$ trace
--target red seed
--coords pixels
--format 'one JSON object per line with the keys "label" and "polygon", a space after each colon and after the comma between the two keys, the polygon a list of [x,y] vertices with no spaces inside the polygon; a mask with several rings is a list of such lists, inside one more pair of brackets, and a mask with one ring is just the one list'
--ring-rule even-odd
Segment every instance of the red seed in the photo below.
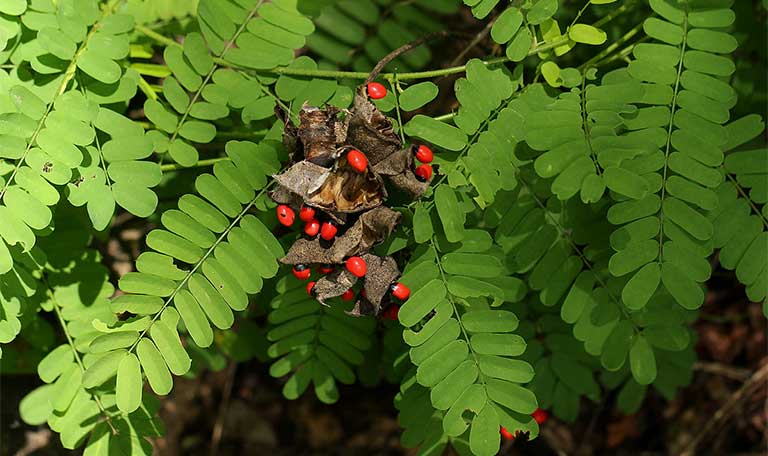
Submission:
{"label": "red seed", "polygon": [[315,216],[316,212],[314,208],[307,206],[303,206],[300,210],[299,215],[300,220],[305,221],[303,222],[308,222],[315,218]]}
{"label": "red seed", "polygon": [[433,151],[428,147],[424,145],[420,145],[416,150],[415,157],[419,162],[424,163],[431,163],[433,159]]}
{"label": "red seed", "polygon": [[347,160],[350,165],[353,169],[359,173],[362,173],[366,171],[368,163],[367,157],[363,153],[356,149],[352,149],[347,155]]}
{"label": "red seed", "polygon": [[354,275],[359,278],[364,277],[367,271],[367,266],[366,262],[362,258],[357,256],[353,256],[346,260],[346,268]]}
{"label": "red seed", "polygon": [[354,291],[351,289],[346,290],[341,296],[342,300],[347,301],[349,301],[353,299],[354,297]]}
{"label": "red seed", "polygon": [[298,264],[293,267],[292,272],[295,277],[300,280],[307,280],[311,274],[311,270],[306,265]]}
{"label": "red seed", "polygon": [[386,97],[387,93],[387,89],[381,84],[377,82],[372,82],[367,85],[367,92],[369,97],[376,100]]}
{"label": "red seed", "polygon": [[383,313],[382,315],[384,319],[396,321],[398,319],[399,307],[397,304],[391,304]]}
{"label": "red seed", "polygon": [[278,220],[282,225],[287,226],[291,226],[294,222],[295,218],[295,214],[293,210],[289,206],[285,205],[278,205],[277,208],[277,216]]}
{"label": "red seed", "polygon": [[320,229],[320,222],[315,219],[311,220],[305,224],[304,231],[305,234],[310,237],[314,237],[319,233]]}
{"label": "red seed", "polygon": [[540,425],[547,421],[549,416],[548,412],[545,411],[539,408],[537,408],[531,416],[533,417],[536,422]]}
{"label": "red seed", "polygon": [[312,281],[308,283],[306,287],[306,291],[309,296],[314,296],[314,288],[316,284],[316,282],[314,281]]}
{"label": "red seed", "polygon": [[322,265],[318,267],[318,272],[323,275],[328,274],[334,271],[334,267],[330,265]]}
{"label": "red seed", "polygon": [[405,300],[409,297],[410,293],[410,289],[402,283],[398,282],[391,285],[390,288],[392,294],[397,298],[401,300]]}
{"label": "red seed", "polygon": [[[514,435],[507,430],[503,427],[501,427],[500,430],[500,432],[502,436],[505,440],[511,440],[515,439],[515,435]],[[518,432],[514,433],[517,434],[517,433]]]}
{"label": "red seed", "polygon": [[336,235],[338,229],[332,222],[326,221],[322,225],[320,232],[321,238],[327,241],[332,240]]}
{"label": "red seed", "polygon": [[427,164],[423,164],[416,167],[414,172],[419,180],[423,182],[427,181],[431,178],[432,174],[432,167]]}

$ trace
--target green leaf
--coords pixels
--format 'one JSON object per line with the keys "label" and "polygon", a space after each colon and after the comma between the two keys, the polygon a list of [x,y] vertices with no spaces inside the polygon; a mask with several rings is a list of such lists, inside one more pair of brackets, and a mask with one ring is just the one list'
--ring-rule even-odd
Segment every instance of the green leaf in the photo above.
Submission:
{"label": "green leaf", "polygon": [[415,291],[398,311],[398,318],[401,324],[406,327],[414,326],[432,311],[446,296],[446,289],[441,280],[433,279],[423,287]]}
{"label": "green leaf", "polygon": [[604,170],[603,180],[608,188],[622,195],[635,199],[642,199],[647,195],[649,188],[646,180],[632,171],[617,167],[609,167]]}
{"label": "green leaf", "polygon": [[499,15],[491,30],[491,37],[496,43],[503,44],[511,40],[517,32],[522,24],[523,16],[520,10],[514,7],[509,7]]}
{"label": "green leaf", "polygon": [[118,367],[117,373],[116,390],[116,399],[118,408],[125,413],[130,413],[136,410],[141,405],[142,391],[142,381],[140,365],[138,360],[133,353],[128,353],[121,361]]}
{"label": "green leaf", "polygon": [[434,233],[430,214],[430,210],[426,209],[425,205],[417,203],[413,219],[413,235],[416,242],[421,244],[431,240]]}
{"label": "green leaf", "polygon": [[473,418],[470,434],[470,447],[473,454],[480,456],[492,456],[498,453],[500,444],[499,427],[499,418],[493,406],[488,402],[479,413]]}
{"label": "green leaf", "polygon": [[180,290],[174,298],[174,303],[186,327],[195,343],[201,347],[207,347],[211,345],[213,341],[213,332],[204,313],[195,299],[189,291],[185,290]]}
{"label": "green leaf", "polygon": [[558,0],[538,0],[528,12],[526,16],[528,23],[535,25],[540,24],[554,15],[558,8]]}
{"label": "green leaf", "polygon": [[160,353],[152,342],[146,338],[142,338],[137,345],[136,349],[137,355],[152,390],[159,395],[166,395],[172,390],[173,382],[170,373],[165,362]]}
{"label": "green leaf", "polygon": [[118,82],[122,74],[122,69],[116,62],[88,48],[76,60],[77,67],[95,79],[106,84],[112,84]]}
{"label": "green leaf", "polygon": [[22,398],[19,404],[19,412],[20,416],[24,422],[30,425],[40,425],[45,423],[53,411],[51,394],[54,392],[54,385],[43,385],[36,388]]}
{"label": "green leaf", "polygon": [[427,81],[410,86],[400,94],[399,98],[400,108],[405,111],[413,111],[420,108],[436,98],[438,94],[438,87],[433,83]]}
{"label": "green leaf", "polygon": [[506,55],[512,62],[520,62],[527,56],[531,48],[533,41],[533,36],[527,27],[521,27],[515,35],[512,41],[508,45],[506,51]]}
{"label": "green leaf", "polygon": [[487,382],[487,392],[489,397],[496,402],[514,411],[522,414],[529,415],[535,411],[538,405],[535,395],[529,390],[521,386],[501,380],[495,379],[489,379]]}
{"label": "green leaf", "polygon": [[64,344],[57,347],[49,353],[38,363],[37,370],[40,379],[47,383],[51,383],[62,374],[67,367],[74,361],[74,354],[70,345]]}
{"label": "green leaf", "polygon": [[480,332],[489,333],[497,333],[512,332],[517,328],[519,321],[515,314],[509,311],[497,310],[474,310],[464,314],[461,319],[462,323],[467,331],[474,333]]}
{"label": "green leaf", "polygon": [[683,308],[691,310],[699,308],[703,304],[704,294],[700,285],[693,280],[675,264],[664,260],[661,267],[661,279],[668,291]]}
{"label": "green leaf", "polygon": [[634,329],[629,320],[622,320],[616,325],[611,333],[606,340],[604,346],[600,359],[603,366],[610,371],[615,371],[620,369],[624,364],[631,347],[634,336]]}
{"label": "green leaf", "polygon": [[178,334],[174,328],[169,328],[165,322],[157,320],[150,328],[150,334],[155,344],[168,366],[170,371],[176,375],[182,375],[189,371],[191,364],[191,360],[181,343]]}
{"label": "green leaf", "polygon": [[130,347],[138,338],[140,334],[136,331],[121,331],[107,334],[103,334],[95,338],[91,343],[89,347],[91,353],[99,353],[110,352],[117,349]]}
{"label": "green leaf", "polygon": [[642,267],[627,283],[622,291],[622,300],[629,310],[640,310],[646,305],[654,294],[658,286],[661,279],[661,270],[658,262],[651,262]]}
{"label": "green leaf", "polygon": [[410,136],[415,136],[448,150],[457,151],[465,147],[467,143],[467,135],[459,129],[453,126],[426,116],[419,114],[411,119],[404,127],[405,133]]}
{"label": "green leaf", "polygon": [[605,32],[593,26],[584,24],[575,24],[569,28],[568,33],[569,38],[576,42],[593,45],[600,45],[606,42],[607,36]]}
{"label": "green leaf", "polygon": [[657,371],[655,356],[651,347],[647,340],[643,335],[639,335],[636,339],[630,351],[630,363],[631,371],[635,380],[642,385],[647,385],[651,383],[656,379]]}
{"label": "green leaf", "polygon": [[93,388],[101,385],[116,375],[120,363],[127,353],[126,350],[121,349],[106,354],[101,357],[91,365],[87,369],[83,377],[83,387],[88,388]]}
{"label": "green leaf", "polygon": [[446,185],[440,185],[436,188],[434,198],[437,211],[443,225],[445,235],[449,242],[460,242],[464,237],[464,213],[459,207],[457,196],[453,189]]}
{"label": "green leaf", "polygon": [[518,335],[510,334],[478,333],[471,336],[470,342],[474,351],[479,354],[510,356],[517,356],[523,353],[526,348],[526,343],[524,339]]}
{"label": "green leaf", "polygon": [[478,364],[482,373],[491,377],[500,379],[516,383],[526,383],[530,381],[534,378],[534,371],[532,366],[526,362],[521,360],[511,359],[499,356],[480,355],[478,358]]}
{"label": "green leaf", "polygon": [[27,0],[4,0],[0,6],[0,12],[13,16],[18,16],[25,12],[27,7]]}
{"label": "green leaf", "polygon": [[495,257],[483,254],[463,253],[450,253],[443,256],[441,263],[445,271],[451,274],[460,274],[472,277],[485,278],[492,278],[497,277],[502,274],[502,263]]}

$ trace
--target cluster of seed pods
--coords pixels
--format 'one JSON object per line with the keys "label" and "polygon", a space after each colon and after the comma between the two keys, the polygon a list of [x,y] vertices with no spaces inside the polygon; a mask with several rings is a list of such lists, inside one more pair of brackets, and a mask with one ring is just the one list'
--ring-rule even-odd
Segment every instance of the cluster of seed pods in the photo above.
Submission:
{"label": "cluster of seed pods", "polygon": [[[383,204],[387,194],[383,178],[387,178],[394,186],[415,198],[423,192],[432,176],[433,151],[427,145],[415,145],[404,148],[388,121],[369,100],[385,98],[387,92],[383,85],[373,82],[357,92],[354,108],[339,115],[340,110],[303,107],[298,128],[287,120],[284,141],[295,162],[286,172],[275,177],[280,187],[271,196],[277,203],[277,219],[285,227],[300,227],[303,234],[281,261],[291,265],[294,278],[307,282],[306,292],[324,304],[324,299],[337,296],[346,301],[357,300],[353,315],[375,314],[387,319],[397,319],[399,305],[392,298],[403,302],[411,293],[407,286],[396,280],[400,273],[393,259],[370,254],[370,248],[386,239],[399,221],[400,215]],[[357,279],[366,279],[366,284],[356,293],[353,287]],[[375,289],[373,298],[365,294],[370,280],[377,282],[368,292]],[[313,264],[320,277],[312,281]],[[357,148],[355,142],[365,146]],[[370,151],[368,156],[361,149]]]}

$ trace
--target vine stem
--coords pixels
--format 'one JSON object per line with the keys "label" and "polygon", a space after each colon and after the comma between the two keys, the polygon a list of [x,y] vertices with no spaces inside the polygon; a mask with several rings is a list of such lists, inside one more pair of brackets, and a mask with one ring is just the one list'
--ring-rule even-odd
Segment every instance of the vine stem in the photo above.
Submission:
{"label": "vine stem", "polygon": [[197,167],[203,167],[210,166],[216,163],[221,161],[225,161],[229,160],[229,157],[217,157],[213,158],[204,160],[200,160],[192,167],[186,167],[176,164],[171,164],[161,165],[161,171],[164,172],[173,171],[183,169],[189,169]]}
{"label": "vine stem", "polygon": [[[256,73],[262,73],[280,75],[300,76],[341,79],[342,78],[366,80],[374,73],[364,72],[325,70],[314,70],[284,67],[277,67],[270,70],[255,70]],[[466,64],[442,69],[418,72],[396,73],[378,73],[377,76],[389,81],[394,81],[395,76],[399,80],[427,79],[466,72]],[[181,48],[181,44],[152,30],[145,26],[137,25],[135,30],[156,41],[167,46],[177,46]],[[556,41],[535,46],[527,53],[528,57],[563,45],[571,41],[567,36]],[[491,66],[506,63],[512,60],[507,57],[500,57],[482,61],[486,65]],[[231,63],[222,58],[218,57],[213,61],[221,66],[246,69]],[[421,43],[412,42],[404,46],[414,47]],[[431,39],[435,37],[428,35],[423,38]],[[397,58],[396,54],[392,59]]]}

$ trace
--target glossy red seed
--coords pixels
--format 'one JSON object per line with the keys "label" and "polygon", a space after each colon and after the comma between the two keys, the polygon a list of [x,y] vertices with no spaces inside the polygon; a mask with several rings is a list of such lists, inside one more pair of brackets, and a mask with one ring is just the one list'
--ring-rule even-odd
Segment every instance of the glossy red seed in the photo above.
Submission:
{"label": "glossy red seed", "polygon": [[320,229],[320,222],[315,219],[311,220],[305,224],[304,231],[305,234],[310,237],[314,237],[319,233]]}
{"label": "glossy red seed", "polygon": [[320,235],[323,240],[329,241],[333,239],[336,235],[338,229],[332,222],[328,222],[328,221],[323,223],[320,231]]}
{"label": "glossy red seed", "polygon": [[381,314],[384,319],[396,321],[398,319],[399,307],[397,304],[392,304]]}
{"label": "glossy red seed", "polygon": [[346,268],[354,275],[359,278],[364,277],[367,271],[367,266],[366,262],[362,258],[357,256],[353,256],[346,260]]}
{"label": "glossy red seed", "polygon": [[433,159],[433,151],[428,147],[424,145],[420,145],[417,149],[415,154],[415,158],[420,162],[425,163],[431,163]]}
{"label": "glossy red seed", "polygon": [[334,271],[334,267],[330,265],[322,265],[318,267],[318,272],[323,275],[328,274]]}
{"label": "glossy red seed", "polygon": [[368,164],[367,157],[363,153],[356,149],[354,149],[347,153],[347,160],[351,167],[357,172],[362,173],[366,171]]}
{"label": "glossy red seed", "polygon": [[311,270],[303,264],[298,264],[293,267],[292,272],[295,277],[300,280],[307,280],[311,274]]}
{"label": "glossy red seed", "polygon": [[377,100],[386,97],[387,93],[387,89],[380,83],[376,82],[372,82],[367,85],[367,92],[369,97]]}
{"label": "glossy red seed", "polygon": [[278,220],[282,225],[287,226],[291,226],[294,222],[295,218],[295,214],[293,210],[289,206],[285,205],[278,205],[277,208],[277,216]]}
{"label": "glossy red seed", "polygon": [[511,440],[515,439],[515,435],[514,435],[507,430],[503,427],[501,427],[500,430],[500,432],[502,436],[505,440]]}
{"label": "glossy red seed", "polygon": [[313,296],[314,290],[314,289],[316,282],[314,281],[312,281],[308,283],[306,287],[306,291],[308,295]]}
{"label": "glossy red seed", "polygon": [[432,174],[432,166],[425,164],[417,166],[414,172],[419,180],[423,182],[427,181],[431,178]]}
{"label": "glossy red seed", "polygon": [[392,294],[397,298],[401,300],[405,300],[409,297],[410,293],[410,288],[399,282],[394,284],[390,287]]}
{"label": "glossy red seed", "polygon": [[308,206],[304,206],[300,209],[299,216],[300,220],[305,221],[303,222],[308,222],[315,218],[315,216],[316,212],[314,208]]}
{"label": "glossy red seed", "polygon": [[537,408],[531,416],[533,417],[536,422],[540,425],[547,421],[549,416],[548,412],[545,411],[539,408]]}
{"label": "glossy red seed", "polygon": [[354,291],[351,289],[346,290],[341,296],[342,300],[347,301],[349,301],[353,299],[354,297]]}

